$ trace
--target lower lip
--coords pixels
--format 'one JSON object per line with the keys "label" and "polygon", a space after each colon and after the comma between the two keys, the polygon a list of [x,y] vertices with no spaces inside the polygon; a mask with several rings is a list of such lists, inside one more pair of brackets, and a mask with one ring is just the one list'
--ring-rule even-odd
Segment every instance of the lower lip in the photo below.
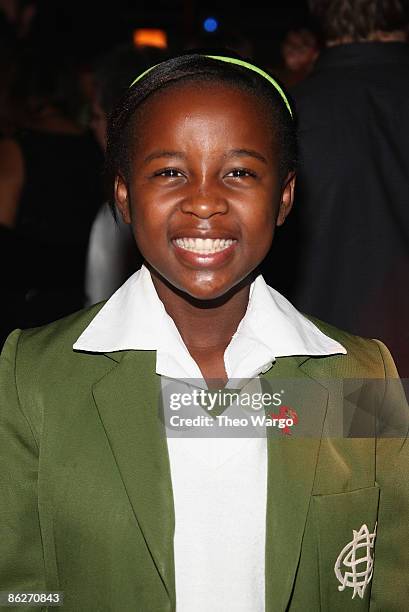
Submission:
{"label": "lower lip", "polygon": [[204,254],[197,253],[183,248],[173,241],[172,244],[178,257],[192,266],[205,268],[212,267],[216,267],[222,265],[232,257],[238,242],[236,241],[229,246],[223,250],[214,253]]}

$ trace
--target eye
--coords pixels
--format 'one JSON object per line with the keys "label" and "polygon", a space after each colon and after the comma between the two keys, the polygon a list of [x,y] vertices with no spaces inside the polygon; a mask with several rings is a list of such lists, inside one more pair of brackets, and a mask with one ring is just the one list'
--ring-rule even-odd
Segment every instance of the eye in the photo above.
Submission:
{"label": "eye", "polygon": [[244,168],[235,168],[230,171],[230,172],[226,174],[226,177],[239,178],[251,177],[254,178],[257,176],[255,172],[251,170]]}
{"label": "eye", "polygon": [[179,178],[184,176],[182,172],[181,171],[174,168],[163,168],[165,169],[161,169],[154,172],[153,176],[158,177],[159,177]]}

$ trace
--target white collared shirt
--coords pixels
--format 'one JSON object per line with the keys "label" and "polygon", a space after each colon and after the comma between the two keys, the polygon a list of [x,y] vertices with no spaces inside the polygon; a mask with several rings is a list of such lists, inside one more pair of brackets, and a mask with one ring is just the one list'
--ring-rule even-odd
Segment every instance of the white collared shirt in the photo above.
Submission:
{"label": "white collared shirt", "polygon": [[[74,344],[73,349],[97,352],[107,352],[127,350],[157,350],[156,373],[173,378],[203,378],[200,370],[188,351],[173,320],[167,313],[156,292],[148,269],[143,265],[108,300]],[[273,362],[276,357],[295,355],[320,356],[347,352],[342,345],[325,335],[310,321],[295,309],[287,299],[265,283],[260,274],[252,284],[247,311],[225,352],[224,359],[228,378],[249,378],[258,374],[264,365]]]}
{"label": "white collared shirt", "polygon": [[[264,572],[267,487],[267,450],[265,437],[243,438],[193,438],[167,437],[175,511],[175,528],[174,545],[177,612],[264,612],[265,582]],[[165,379],[196,379],[195,384],[206,387],[200,369],[188,351],[176,326],[157,294],[148,269],[143,265],[106,303],[74,344],[74,349],[96,352],[107,352],[125,350],[156,350],[156,373],[161,375],[162,384]],[[314,356],[347,353],[344,347],[324,334],[298,311],[280,294],[265,283],[260,274],[252,284],[247,310],[224,354],[225,369],[229,380],[227,386],[238,387],[237,379],[251,379],[272,367],[276,357],[296,355]]]}

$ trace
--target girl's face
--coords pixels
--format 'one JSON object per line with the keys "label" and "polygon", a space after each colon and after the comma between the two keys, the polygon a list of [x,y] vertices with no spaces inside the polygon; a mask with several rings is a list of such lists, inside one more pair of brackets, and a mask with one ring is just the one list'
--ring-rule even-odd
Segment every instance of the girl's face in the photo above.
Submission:
{"label": "girl's face", "polygon": [[146,261],[171,285],[195,298],[208,300],[222,296],[250,274],[263,259],[269,250],[276,225],[282,225],[292,205],[295,178],[290,176],[283,182],[279,176],[279,153],[262,104],[251,94],[228,85],[191,83],[159,92],[146,103],[138,118],[131,154],[129,181],[118,174],[116,182],[116,201],[125,222],[131,224],[137,244]]}

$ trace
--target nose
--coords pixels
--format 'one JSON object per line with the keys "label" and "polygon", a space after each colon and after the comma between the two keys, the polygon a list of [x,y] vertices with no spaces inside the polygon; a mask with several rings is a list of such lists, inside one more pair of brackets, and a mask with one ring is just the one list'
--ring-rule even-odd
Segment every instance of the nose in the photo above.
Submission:
{"label": "nose", "polygon": [[190,193],[186,195],[180,205],[181,211],[187,214],[192,214],[200,218],[206,219],[211,217],[216,214],[227,214],[229,207],[226,198],[222,195],[217,187],[192,187]]}

